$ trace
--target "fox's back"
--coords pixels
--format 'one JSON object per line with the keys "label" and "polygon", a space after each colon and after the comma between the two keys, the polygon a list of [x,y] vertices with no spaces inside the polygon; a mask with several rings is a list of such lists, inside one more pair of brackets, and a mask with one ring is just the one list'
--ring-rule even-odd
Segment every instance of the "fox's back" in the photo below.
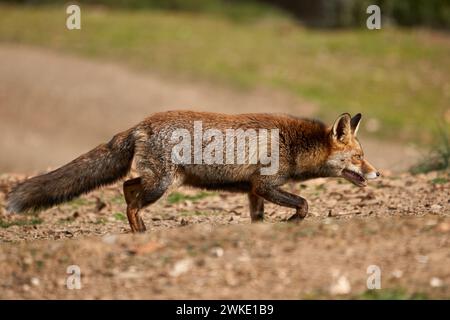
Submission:
{"label": "fox's back", "polygon": [[[289,115],[256,113],[234,115],[206,112],[182,111],[168,111],[154,114],[138,125],[136,129],[137,141],[151,146],[148,150],[152,152],[148,157],[156,155],[163,157],[165,161],[177,166],[177,170],[186,184],[204,187],[211,185],[246,184],[254,177],[260,174],[261,168],[269,165],[261,163],[261,150],[265,149],[269,157],[275,156],[271,150],[273,142],[277,144],[277,159],[271,158],[277,162],[277,176],[288,176],[294,168],[298,154],[324,143],[323,139],[326,128],[324,124],[318,121],[294,117]],[[173,158],[174,147],[183,142],[189,145],[183,150],[190,154],[178,163]],[[204,154],[211,155],[213,159],[206,159]],[[235,135],[230,137],[230,133]]]}

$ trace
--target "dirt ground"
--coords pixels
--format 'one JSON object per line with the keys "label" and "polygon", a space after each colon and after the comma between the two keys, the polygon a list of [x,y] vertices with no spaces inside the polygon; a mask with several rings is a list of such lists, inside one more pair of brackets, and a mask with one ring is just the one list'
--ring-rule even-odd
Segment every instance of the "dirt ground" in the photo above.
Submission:
{"label": "dirt ground", "polygon": [[[300,225],[283,221],[293,213],[287,209],[268,204],[265,223],[250,224],[245,195],[225,193],[206,193],[188,189],[182,189],[145,210],[143,216],[149,231],[143,235],[130,235],[119,185],[106,188],[35,216],[2,215],[0,258],[0,298],[170,298],[248,298],[264,299],[333,298],[450,298],[450,242],[449,177],[432,174],[413,176],[406,174],[384,178],[363,190],[336,179],[320,179],[301,184],[289,185],[287,189],[307,197],[310,204],[310,215]],[[76,264],[81,270],[82,287],[79,291],[66,289],[67,267]],[[379,266],[381,273],[381,290],[367,291],[367,268],[371,265]],[[20,177],[2,176],[0,206],[10,185]]]}
{"label": "dirt ground", "polygon": [[[23,298],[90,299],[125,298],[166,299],[181,298],[245,298],[249,299],[354,298],[394,299],[405,298],[450,298],[450,177],[448,173],[432,173],[413,176],[402,171],[417,159],[417,152],[409,147],[390,142],[362,139],[367,157],[384,173],[382,178],[362,190],[340,179],[323,179],[288,185],[286,189],[303,196],[309,201],[310,215],[298,225],[284,221],[293,213],[289,209],[267,204],[265,222],[251,225],[245,195],[206,192],[182,188],[143,211],[143,217],[149,231],[141,235],[130,234],[124,211],[125,205],[119,183],[35,215],[7,215],[4,208],[6,194],[13,184],[29,175],[63,164],[108,138],[113,134],[132,125],[151,112],[177,108],[220,111],[233,113],[258,111],[287,112],[303,116],[315,114],[315,106],[282,94],[263,89],[242,92],[190,81],[167,79],[159,75],[141,74],[112,64],[88,61],[39,49],[0,44],[0,205],[0,299]],[[66,285],[68,266],[77,265],[81,272],[81,289],[69,290]],[[381,290],[367,290],[368,266],[376,266],[381,273]]]}

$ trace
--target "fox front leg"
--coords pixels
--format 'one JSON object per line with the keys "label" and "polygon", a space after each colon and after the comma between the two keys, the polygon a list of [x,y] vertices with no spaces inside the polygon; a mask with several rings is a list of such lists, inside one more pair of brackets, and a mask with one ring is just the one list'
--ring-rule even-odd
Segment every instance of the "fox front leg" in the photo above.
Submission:
{"label": "fox front leg", "polygon": [[264,186],[260,186],[255,188],[255,193],[261,197],[271,202],[282,206],[296,209],[296,213],[287,220],[289,221],[298,222],[305,218],[308,212],[308,205],[307,200],[303,198],[294,194],[287,192],[277,187]]}
{"label": "fox front leg", "polygon": [[250,192],[248,195],[250,212],[251,219],[252,223],[264,221],[264,199],[261,197],[255,194]]}

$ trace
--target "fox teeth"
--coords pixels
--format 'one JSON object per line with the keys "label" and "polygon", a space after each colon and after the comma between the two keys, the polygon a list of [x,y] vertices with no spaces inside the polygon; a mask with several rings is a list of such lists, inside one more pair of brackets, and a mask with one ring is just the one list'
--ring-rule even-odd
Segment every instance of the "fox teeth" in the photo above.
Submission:
{"label": "fox teeth", "polygon": [[367,179],[373,179],[377,178],[377,174],[375,172],[371,172],[365,175],[366,180]]}

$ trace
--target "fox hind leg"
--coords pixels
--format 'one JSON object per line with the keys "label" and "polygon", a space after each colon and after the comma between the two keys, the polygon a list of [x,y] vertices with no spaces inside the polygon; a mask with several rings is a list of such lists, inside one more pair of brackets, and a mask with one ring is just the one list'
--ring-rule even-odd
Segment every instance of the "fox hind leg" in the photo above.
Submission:
{"label": "fox hind leg", "polygon": [[124,196],[127,204],[127,216],[131,229],[133,233],[138,232],[142,232],[146,231],[145,225],[142,219],[139,214],[140,204],[140,198],[142,194],[143,188],[142,190],[141,177],[125,181],[123,185]]}
{"label": "fox hind leg", "polygon": [[146,231],[145,225],[139,214],[139,210],[155,202],[162,197],[167,190],[171,183],[172,179],[167,175],[160,177],[155,175],[143,174],[141,177],[129,180],[124,183],[123,187],[125,198],[127,205],[127,215],[130,226],[133,233]]}
{"label": "fox hind leg", "polygon": [[248,194],[250,213],[252,223],[264,221],[264,199],[261,197],[251,192]]}

